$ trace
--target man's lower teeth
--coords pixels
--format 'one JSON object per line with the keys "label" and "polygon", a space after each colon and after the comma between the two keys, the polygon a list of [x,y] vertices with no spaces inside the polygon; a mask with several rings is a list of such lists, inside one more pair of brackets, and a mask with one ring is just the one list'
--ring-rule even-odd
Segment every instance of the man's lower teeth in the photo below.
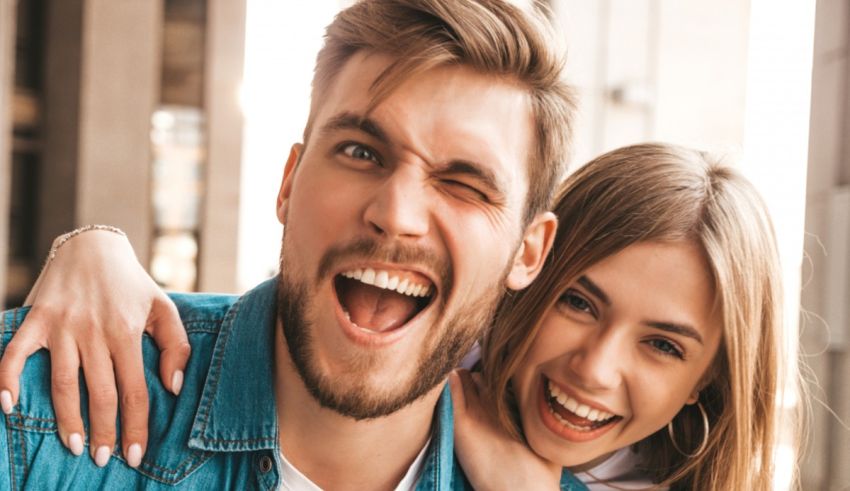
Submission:
{"label": "man's lower teeth", "polygon": [[351,319],[350,314],[347,310],[343,309],[343,312],[347,320],[355,327],[363,331],[369,332],[373,332],[370,330],[362,327],[357,324]]}

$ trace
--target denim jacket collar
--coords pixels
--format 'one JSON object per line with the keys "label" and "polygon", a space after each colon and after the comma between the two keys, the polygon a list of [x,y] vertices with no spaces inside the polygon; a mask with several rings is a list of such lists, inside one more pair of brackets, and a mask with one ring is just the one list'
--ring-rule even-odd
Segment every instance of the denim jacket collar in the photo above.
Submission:
{"label": "denim jacket collar", "polygon": [[428,452],[420,474],[417,490],[438,490],[463,489],[462,483],[466,481],[462,476],[462,470],[454,457],[453,420],[453,407],[449,388],[446,384],[436,406],[432,426],[431,447]]}
{"label": "denim jacket collar", "polygon": [[276,277],[262,283],[244,295],[231,307],[220,328],[220,333],[213,351],[212,360],[190,435],[189,447],[209,451],[249,451],[277,448],[278,430],[274,392],[274,334],[276,314]]}
{"label": "denim jacket collar", "polygon": [[[274,331],[276,323],[276,277],[259,285],[239,299],[230,309],[221,326],[219,337],[214,348],[212,361],[190,435],[189,447],[201,450],[219,452],[248,451],[278,448],[278,428],[274,392]],[[460,469],[453,454],[453,408],[448,386],[445,386],[435,410],[430,448],[424,461],[417,489],[450,489],[458,484]]]}

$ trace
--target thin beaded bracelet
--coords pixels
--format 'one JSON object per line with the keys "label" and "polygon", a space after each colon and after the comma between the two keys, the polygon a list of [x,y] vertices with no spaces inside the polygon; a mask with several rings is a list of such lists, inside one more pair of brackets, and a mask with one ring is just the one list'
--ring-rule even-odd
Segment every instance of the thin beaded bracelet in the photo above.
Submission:
{"label": "thin beaded bracelet", "polygon": [[126,233],[117,227],[106,225],[93,224],[81,227],[62,235],[57,238],[49,251],[45,267],[54,259],[59,248],[61,248],[66,242],[82,233],[94,230],[108,231],[126,237]]}

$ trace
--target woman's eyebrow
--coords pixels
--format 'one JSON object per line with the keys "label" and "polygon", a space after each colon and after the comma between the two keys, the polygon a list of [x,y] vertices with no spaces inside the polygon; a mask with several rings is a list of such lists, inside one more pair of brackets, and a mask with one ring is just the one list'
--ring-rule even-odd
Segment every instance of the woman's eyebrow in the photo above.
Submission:
{"label": "woman's eyebrow", "polygon": [[703,339],[699,332],[693,327],[689,325],[669,322],[655,321],[645,321],[644,323],[649,326],[658,329],[668,332],[692,338],[701,344],[703,344]]}
{"label": "woman's eyebrow", "polygon": [[583,275],[576,281],[581,285],[587,289],[590,293],[597,297],[606,305],[610,306],[611,303],[609,298],[600,287],[590,280],[586,275]]}

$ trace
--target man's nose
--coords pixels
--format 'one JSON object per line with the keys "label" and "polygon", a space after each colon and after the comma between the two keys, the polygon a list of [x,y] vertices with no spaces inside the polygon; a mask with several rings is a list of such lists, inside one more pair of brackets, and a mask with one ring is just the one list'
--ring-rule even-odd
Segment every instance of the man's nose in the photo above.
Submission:
{"label": "man's nose", "polygon": [[424,179],[416,175],[416,169],[396,169],[392,175],[388,176],[375,192],[364,213],[364,220],[367,226],[373,231],[388,238],[414,238],[423,236],[428,233],[430,225],[430,212],[429,197],[427,191],[427,184]]}
{"label": "man's nose", "polygon": [[630,355],[625,339],[613,332],[603,330],[587,337],[579,348],[570,358],[569,367],[571,374],[582,387],[588,390],[604,390],[616,388],[622,383],[622,366],[627,363]]}

